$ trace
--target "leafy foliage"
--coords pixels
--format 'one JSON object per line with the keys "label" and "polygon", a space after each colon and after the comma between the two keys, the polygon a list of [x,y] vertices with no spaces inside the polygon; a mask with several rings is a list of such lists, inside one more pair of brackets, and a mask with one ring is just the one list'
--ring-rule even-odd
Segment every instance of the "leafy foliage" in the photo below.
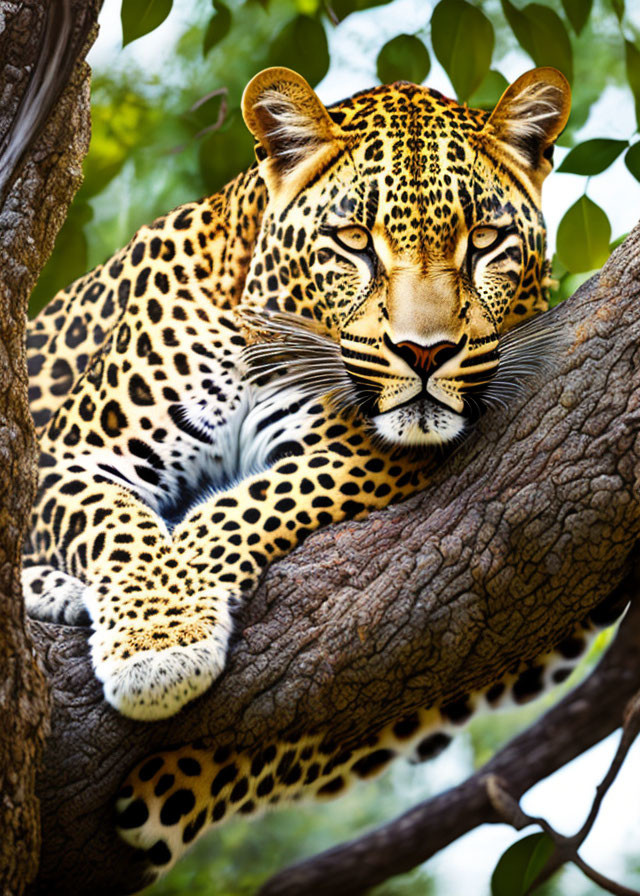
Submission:
{"label": "leafy foliage", "polygon": [[541,833],[530,835],[514,843],[501,857],[495,869],[491,882],[491,896],[527,896],[531,891],[531,886],[542,871],[555,849],[553,842],[546,834]]}
{"label": "leafy foliage", "polygon": [[536,65],[541,66],[547,65],[555,67],[562,71],[571,83],[573,79],[573,55],[571,43],[566,29],[558,14],[552,9],[537,3],[530,3],[521,10],[508,0],[502,0],[502,6],[506,17],[520,45],[528,54]]}
{"label": "leafy foliage", "polygon": [[582,196],[567,212],[560,223],[557,240],[557,250],[560,261],[573,273],[598,269],[605,261],[609,254],[609,245],[611,234],[611,229],[607,215],[600,207],[586,196]]}
{"label": "leafy foliage", "polygon": [[470,97],[468,102],[470,106],[484,109],[489,111],[493,109],[508,86],[508,81],[499,71],[491,69],[487,74],[479,86]]}
{"label": "leafy foliage", "polygon": [[123,46],[137,39],[154,30],[167,18],[172,8],[173,0],[123,0],[121,14],[123,34]]}
{"label": "leafy foliage", "polygon": [[636,180],[640,181],[640,142],[630,147],[626,153],[624,160],[627,167]]}
{"label": "leafy foliage", "polygon": [[313,86],[319,82],[327,72],[329,67],[329,56],[327,39],[323,26],[320,21],[307,15],[298,15],[287,23],[272,42],[268,56],[268,65],[283,65],[298,72]]}
{"label": "leafy foliage", "polygon": [[431,68],[431,60],[427,49],[422,41],[416,36],[405,34],[400,34],[385,44],[377,57],[377,76],[382,83],[391,83],[398,80],[407,80],[419,84],[425,80]]}
{"label": "leafy foliage", "polygon": [[203,46],[203,54],[207,54],[213,47],[226,37],[231,27],[232,17],[230,10],[221,0],[213,0],[213,4],[215,12],[208,24],[204,37]]}
{"label": "leafy foliage", "polygon": [[589,17],[592,7],[593,0],[562,0],[562,5],[566,15],[570,22],[575,32],[579,35],[582,31]]}
{"label": "leafy foliage", "polygon": [[634,97],[638,127],[640,128],[640,50],[636,44],[628,40],[625,40],[625,49],[626,71],[628,82]]}
{"label": "leafy foliage", "polygon": [[628,141],[597,138],[583,142],[570,151],[557,170],[563,172],[585,175],[597,175],[607,169],[629,145]]}
{"label": "leafy foliage", "polygon": [[479,9],[464,0],[440,0],[433,12],[431,20],[431,35],[434,52],[448,75],[460,101],[465,102],[481,84],[489,72],[494,44],[494,32],[492,24]]}

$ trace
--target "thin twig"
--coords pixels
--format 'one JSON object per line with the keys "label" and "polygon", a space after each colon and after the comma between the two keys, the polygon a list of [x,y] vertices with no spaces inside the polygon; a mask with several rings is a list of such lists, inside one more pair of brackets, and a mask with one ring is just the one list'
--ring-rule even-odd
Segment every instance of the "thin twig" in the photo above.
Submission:
{"label": "thin twig", "polygon": [[188,112],[194,112],[209,100],[217,96],[227,97],[228,93],[228,88],[224,86],[213,90],[201,97],[193,103]]}
{"label": "thin twig", "polygon": [[571,840],[577,849],[586,839],[592,828],[603,800],[618,774],[626,758],[630,748],[640,732],[640,690],[628,703],[624,715],[624,721],[621,738],[613,760],[605,776],[596,789],[596,794],[588,816],[583,826]]}
{"label": "thin twig", "polygon": [[640,891],[630,889],[608,878],[593,868],[579,856],[578,850],[590,832],[596,819],[605,796],[616,778],[636,737],[640,731],[640,691],[626,705],[621,739],[608,771],[598,787],[587,820],[575,835],[568,837],[559,833],[544,818],[527,815],[522,809],[519,803],[510,793],[503,779],[494,773],[485,777],[485,786],[491,803],[500,816],[517,830],[535,824],[553,840],[556,849],[528,891],[532,893],[562,865],[568,862],[575,864],[590,879],[615,896],[640,896]]}
{"label": "thin twig", "polygon": [[[640,691],[629,700],[623,714],[624,722],[621,739],[611,765],[602,781],[596,788],[596,795],[586,821],[578,833],[571,838],[567,838],[574,846],[576,851],[586,839],[592,828],[603,800],[625,759],[631,745],[637,736],[640,728]],[[549,858],[545,867],[534,883],[538,886],[550,878],[566,861],[561,849],[557,849]],[[579,862],[584,861],[578,856]]]}
{"label": "thin twig", "polygon": [[324,6],[328,17],[331,23],[334,27],[340,24],[340,20],[339,18],[333,9],[330,3],[325,1]]}
{"label": "thin twig", "polygon": [[639,896],[639,891],[630,889],[610,879],[598,872],[590,866],[577,854],[573,860],[573,862],[587,877],[597,884],[604,890],[616,896]]}
{"label": "thin twig", "polygon": [[189,112],[194,112],[209,100],[217,96],[221,96],[221,102],[215,122],[201,129],[189,140],[170,149],[167,154],[173,155],[182,152],[193,140],[197,140],[208,133],[212,133],[220,129],[226,120],[228,109],[228,91],[227,87],[222,87],[209,92],[200,98],[190,107]]}

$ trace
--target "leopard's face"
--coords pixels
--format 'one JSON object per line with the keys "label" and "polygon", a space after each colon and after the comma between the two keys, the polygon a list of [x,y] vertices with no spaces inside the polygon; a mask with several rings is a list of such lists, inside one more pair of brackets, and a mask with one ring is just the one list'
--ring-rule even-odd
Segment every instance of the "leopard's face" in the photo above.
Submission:
{"label": "leopard's face", "polygon": [[[500,337],[517,323],[546,308],[545,230],[540,208],[540,186],[550,167],[550,149],[568,114],[567,82],[554,70],[535,70],[514,83],[492,115],[460,106],[432,91],[404,83],[374,89],[325,111],[314,93],[289,73],[276,69],[267,82],[247,89],[244,115],[260,141],[257,152],[270,196],[245,292],[246,300],[266,310],[309,319],[317,330],[339,345],[340,385],[333,394],[369,416],[375,429],[389,441],[410,445],[446,442],[458,436],[482,406],[483,397],[500,367]],[[310,365],[308,375],[330,387],[330,374]]]}

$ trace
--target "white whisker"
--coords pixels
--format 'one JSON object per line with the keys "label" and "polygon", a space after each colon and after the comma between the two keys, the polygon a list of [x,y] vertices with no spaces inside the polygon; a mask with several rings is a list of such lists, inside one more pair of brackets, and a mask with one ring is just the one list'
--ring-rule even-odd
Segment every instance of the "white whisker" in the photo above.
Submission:
{"label": "white whisker", "polygon": [[340,344],[322,331],[314,321],[290,313],[244,308],[237,311],[246,327],[259,340],[243,348],[241,358],[247,370],[246,379],[255,385],[264,398],[270,398],[282,391],[293,389],[310,398],[328,398],[336,409],[345,412],[359,411],[376,393],[372,388],[358,387],[344,366]]}
{"label": "white whisker", "polygon": [[547,364],[552,363],[555,352],[560,349],[562,340],[561,333],[549,323],[547,315],[540,315],[511,330],[500,339],[498,349],[500,360],[497,372],[482,396],[482,402],[489,407],[500,407],[506,410],[509,402],[515,400],[523,393],[527,379],[539,373]]}

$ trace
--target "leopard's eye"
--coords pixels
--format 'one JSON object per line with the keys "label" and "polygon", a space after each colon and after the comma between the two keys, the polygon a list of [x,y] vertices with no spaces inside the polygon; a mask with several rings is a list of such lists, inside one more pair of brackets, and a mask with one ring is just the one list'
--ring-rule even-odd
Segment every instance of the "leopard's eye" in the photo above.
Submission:
{"label": "leopard's eye", "polygon": [[355,225],[338,229],[335,233],[335,237],[338,243],[347,249],[356,252],[364,252],[370,245],[371,238],[367,228]]}
{"label": "leopard's eye", "polygon": [[499,236],[499,232],[497,228],[486,226],[482,226],[474,229],[470,235],[470,243],[473,248],[480,250],[486,250],[495,244]]}

